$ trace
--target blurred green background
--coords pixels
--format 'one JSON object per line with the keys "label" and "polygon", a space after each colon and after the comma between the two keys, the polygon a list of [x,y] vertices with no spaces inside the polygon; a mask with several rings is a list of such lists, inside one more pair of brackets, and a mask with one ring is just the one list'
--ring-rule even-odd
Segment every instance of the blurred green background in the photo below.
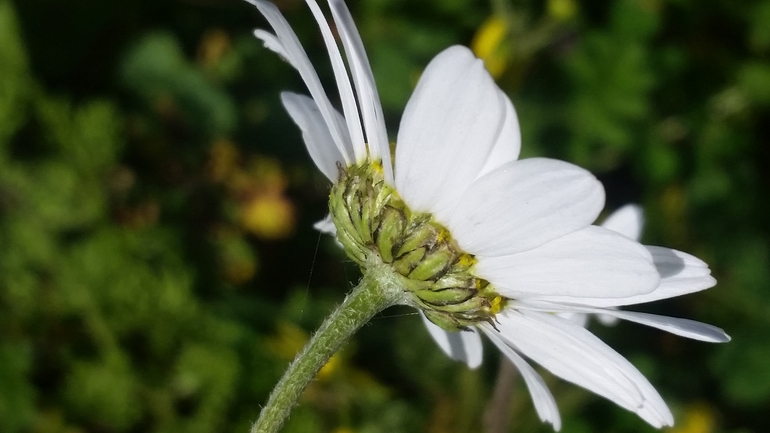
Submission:
{"label": "blurred green background", "polygon": [[[253,27],[266,25],[252,6],[236,0],[0,0],[0,431],[6,433],[245,432],[290,359],[359,275],[333,241],[310,228],[324,214],[328,184],[307,157],[299,132],[278,103],[280,89],[306,92],[297,74],[250,35]],[[569,160],[593,171],[606,183],[609,211],[630,201],[644,204],[648,220],[643,241],[688,251],[709,262],[720,284],[710,291],[639,308],[709,322],[725,328],[734,340],[726,345],[701,344],[627,323],[609,329],[592,323],[592,329],[642,370],[670,404],[678,423],[669,433],[765,433],[770,423],[770,58],[770,1],[696,0],[493,0],[363,0],[349,3],[370,54],[393,138],[401,111],[423,67],[439,51],[452,43],[471,45],[515,103],[523,130],[524,156],[542,155]],[[393,308],[380,315],[322,370],[291,417],[285,432],[550,432],[538,422],[524,385],[500,366],[500,354],[488,346],[485,365],[475,372],[447,359],[430,341],[414,311]],[[654,431],[642,421],[609,402],[545,374],[562,410],[565,433]],[[276,1],[302,39],[323,79],[331,85],[331,72],[316,25],[302,0]]]}

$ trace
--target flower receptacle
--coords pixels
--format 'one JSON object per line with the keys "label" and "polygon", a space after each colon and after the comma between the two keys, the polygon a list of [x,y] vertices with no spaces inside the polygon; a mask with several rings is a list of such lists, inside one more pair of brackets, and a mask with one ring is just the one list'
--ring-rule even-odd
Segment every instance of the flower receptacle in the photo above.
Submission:
{"label": "flower receptacle", "polygon": [[436,222],[430,214],[412,212],[391,186],[386,184],[381,166],[367,161],[344,169],[340,167],[340,179],[331,189],[330,204],[332,219],[337,229],[337,235],[346,252],[365,272],[375,266],[379,269],[386,265],[404,291],[411,296],[411,304],[423,310],[430,321],[446,330],[457,331],[482,322],[493,323],[495,314],[500,311],[499,304],[505,300],[495,292],[489,282],[473,274],[476,257],[462,251],[444,226]]}

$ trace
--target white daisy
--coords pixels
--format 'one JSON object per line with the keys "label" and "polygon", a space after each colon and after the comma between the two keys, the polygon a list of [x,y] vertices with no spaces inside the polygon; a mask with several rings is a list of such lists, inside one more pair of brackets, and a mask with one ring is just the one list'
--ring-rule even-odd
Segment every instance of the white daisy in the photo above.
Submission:
{"label": "white daisy", "polygon": [[317,224],[318,229],[335,233],[351,258],[364,268],[390,269],[392,280],[403,287],[403,302],[421,309],[431,334],[445,352],[475,368],[481,362],[480,330],[520,369],[540,418],[559,429],[561,422],[554,399],[538,373],[524,360],[523,355],[564,379],[584,387],[633,412],[655,427],[673,425],[673,416],[657,392],[633,365],[580,325],[557,314],[600,314],[643,324],[695,339],[719,343],[730,339],[721,329],[692,321],[617,310],[619,306],[648,302],[703,290],[716,284],[706,264],[689,254],[660,247],[646,247],[612,229],[612,219],[605,223],[609,228],[591,225],[604,207],[604,188],[589,172],[566,162],[542,158],[518,160],[521,139],[517,117],[512,103],[468,49],[456,45],[440,53],[427,66],[404,111],[396,141],[395,165],[391,165],[389,144],[377,91],[364,47],[343,0],[328,0],[346,54],[347,68],[328,23],[315,0],[306,0],[320,27],[331,60],[342,105],[342,115],[333,108],[297,37],[274,5],[262,0],[250,0],[268,20],[276,34],[258,30],[254,34],[298,71],[308,87],[311,97],[290,93],[281,94],[286,109],[302,131],[310,155],[321,171],[334,183],[330,200],[331,218]]}

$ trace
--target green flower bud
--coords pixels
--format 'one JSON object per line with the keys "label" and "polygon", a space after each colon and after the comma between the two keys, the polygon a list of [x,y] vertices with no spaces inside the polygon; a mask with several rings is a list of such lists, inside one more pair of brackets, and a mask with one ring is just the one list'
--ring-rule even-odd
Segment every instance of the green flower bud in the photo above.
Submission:
{"label": "green flower bud", "polygon": [[393,189],[385,183],[382,167],[379,163],[366,162],[340,170],[340,179],[332,188],[330,196],[330,209],[339,240],[349,257],[363,268],[388,264],[411,298],[413,305],[422,309],[429,320],[446,330],[457,331],[482,322],[494,323],[494,317],[508,301],[496,293],[488,281],[474,275],[475,258],[461,250],[447,229],[435,222],[430,214],[412,212]]}

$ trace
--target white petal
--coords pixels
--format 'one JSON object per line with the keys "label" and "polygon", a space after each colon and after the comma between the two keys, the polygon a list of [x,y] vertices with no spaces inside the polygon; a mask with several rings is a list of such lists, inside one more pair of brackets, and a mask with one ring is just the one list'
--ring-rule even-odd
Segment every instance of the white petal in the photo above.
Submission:
{"label": "white petal", "polygon": [[509,162],[514,161],[518,158],[521,146],[521,136],[518,118],[515,110],[509,98],[501,92],[501,96],[504,100],[506,107],[504,122],[499,136],[492,148],[491,153],[477,177],[478,178]]}
{"label": "white petal", "polygon": [[498,88],[481,62],[465,47],[455,46],[447,49],[436,56],[426,68],[403,114],[397,139],[395,175],[397,188],[403,199],[413,211],[432,212],[439,221],[446,221],[458,198],[477,176],[487,160],[500,132],[505,115],[505,103]]}
{"label": "white petal", "polygon": [[367,154],[361,122],[359,115],[358,108],[348,74],[338,46],[329,26],[323,14],[315,0],[305,0],[309,7],[320,28],[324,42],[330,57],[331,63],[342,104],[344,116],[346,121],[355,156],[357,161],[361,161],[365,159]]}
{"label": "white petal", "polygon": [[[552,312],[563,318],[571,321],[584,328],[588,326],[591,314],[579,312],[575,312],[577,309],[570,308],[563,311],[557,308],[555,309],[536,309],[536,311],[543,311]],[[618,322],[618,318],[605,314],[596,314],[595,317],[600,323],[606,326],[613,326]],[[528,304],[528,301],[523,301],[516,304],[520,309],[523,302]]]}
{"label": "white petal", "polygon": [[639,240],[644,226],[644,215],[643,210],[640,206],[633,204],[629,204],[618,209],[605,219],[601,226],[622,234],[634,240]]}
{"label": "white petal", "polygon": [[595,314],[601,317],[610,317],[641,324],[665,331],[677,335],[701,341],[722,343],[730,341],[730,337],[720,328],[700,322],[684,319],[639,312],[625,311],[609,308],[597,308],[566,304],[528,300],[517,302],[517,308],[544,312],[555,313],[561,317],[569,317],[582,314]]}
{"label": "white petal", "polygon": [[684,337],[707,342],[715,342],[722,343],[730,341],[730,338],[722,329],[715,326],[691,320],[638,312],[632,312],[606,309],[601,311],[603,315],[607,315],[659,329]]}
{"label": "white petal", "polygon": [[333,16],[342,40],[351,70],[364,124],[367,142],[373,159],[382,159],[386,180],[389,184],[393,184],[393,171],[390,148],[381,105],[375,82],[368,58],[359,34],[351,15],[343,0],[330,0],[329,2]]}
{"label": "white petal", "polygon": [[661,277],[661,284],[654,292],[629,299],[626,305],[650,302],[696,292],[712,287],[717,283],[711,275],[707,264],[696,257],[686,253],[668,248],[653,246],[646,246],[652,255],[656,267]]}
{"label": "white petal", "polygon": [[556,310],[552,311],[561,317],[571,321],[582,327],[586,327],[588,324],[588,320],[589,316],[588,314],[569,311],[560,312],[560,311]]}
{"label": "white petal", "polygon": [[[300,129],[307,148],[311,157],[317,166],[328,179],[335,183],[339,177],[339,170],[337,164],[344,163],[344,159],[334,143],[328,128],[315,102],[309,97],[289,92],[281,92],[281,99],[288,113]],[[342,117],[336,110],[335,115]]]}
{"label": "white petal", "polygon": [[431,336],[441,349],[452,359],[466,363],[469,368],[473,369],[477,368],[481,365],[483,353],[483,349],[480,337],[474,328],[469,331],[449,332],[439,327],[428,320],[424,314],[420,310],[420,316]]}
{"label": "white petal", "polygon": [[559,411],[554,398],[541,376],[520,356],[512,349],[502,341],[497,332],[490,326],[486,325],[482,325],[481,329],[499,349],[516,367],[521,373],[524,379],[539,417],[542,421],[551,423],[556,431],[559,431],[561,427],[561,421]]}
{"label": "white petal", "polygon": [[651,292],[658,286],[659,276],[654,266],[649,252],[641,245],[615,232],[595,226],[590,226],[547,243],[535,249],[514,255],[495,257],[477,257],[476,274],[490,281],[499,293],[514,299],[536,297],[545,299],[616,298],[622,298]]}
{"label": "white petal", "polygon": [[263,41],[263,45],[270,50],[274,52],[279,55],[282,59],[292,65],[296,70],[296,67],[293,61],[293,57],[288,53],[279,39],[273,34],[261,29],[256,29],[254,32],[255,37]]}
{"label": "white petal", "polygon": [[548,298],[555,302],[565,302],[597,307],[607,307],[640,304],[675,297],[708,289],[716,284],[716,280],[710,276],[710,271],[707,264],[692,255],[679,251],[662,247],[650,246],[645,246],[651,254],[656,268],[661,277],[659,285],[655,290],[650,293],[621,298],[597,298],[587,297],[579,299],[571,298]]}
{"label": "white petal", "polygon": [[602,325],[609,326],[613,326],[617,324],[618,320],[618,318],[612,316],[607,314],[598,314],[597,313],[596,318]]}
{"label": "white petal", "polygon": [[335,111],[330,102],[310,61],[291,27],[275,6],[271,3],[264,0],[245,0],[258,8],[268,21],[275,31],[277,35],[272,35],[264,31],[256,30],[254,35],[263,40],[267,48],[274,51],[289,62],[299,73],[306,85],[312,97],[316,102],[323,118],[326,123],[338,149],[348,163],[353,162],[352,146],[349,134],[346,128],[334,114]]}
{"label": "white petal", "polygon": [[509,345],[541,365],[556,375],[596,393],[637,414],[654,427],[660,427],[673,424],[673,416],[665,403],[657,392],[642,374],[623,357],[585,329],[567,320],[551,314],[528,311],[507,310],[497,316],[499,321],[500,337]]}
{"label": "white petal", "polygon": [[561,161],[543,158],[532,158],[507,163],[474,182],[461,197],[448,219],[443,221],[463,250],[476,255],[497,256],[512,254],[533,249],[547,242],[588,226],[596,219],[604,204],[604,191],[600,182],[589,172],[577,166]]}
{"label": "white petal", "polygon": [[324,234],[329,234],[336,237],[336,227],[332,220],[331,215],[327,215],[325,218],[313,224],[313,228]]}

